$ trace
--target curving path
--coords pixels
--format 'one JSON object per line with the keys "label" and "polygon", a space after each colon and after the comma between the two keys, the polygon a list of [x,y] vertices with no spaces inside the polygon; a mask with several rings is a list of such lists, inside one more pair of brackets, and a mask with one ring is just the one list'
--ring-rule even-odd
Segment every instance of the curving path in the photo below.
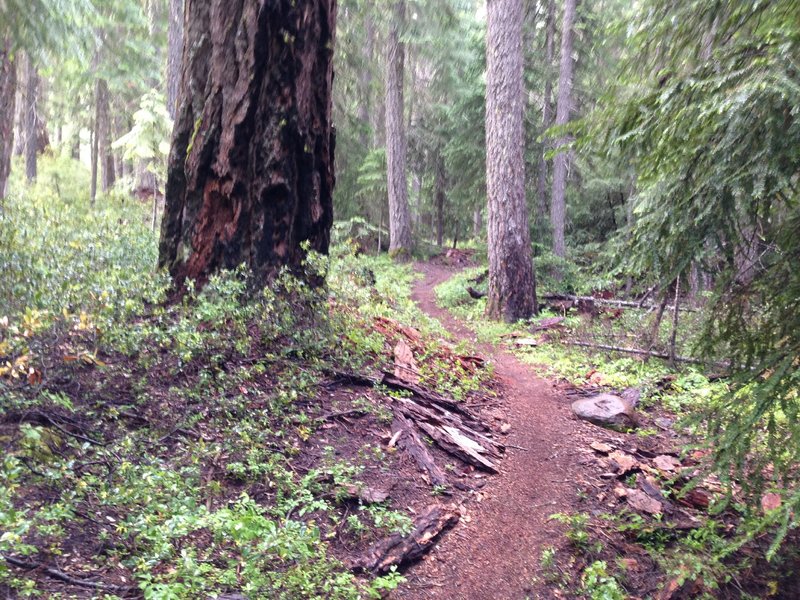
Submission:
{"label": "curving path", "polygon": [[[542,583],[540,560],[543,548],[559,545],[560,527],[547,518],[555,512],[569,512],[574,503],[580,456],[573,446],[572,438],[581,426],[570,417],[569,402],[558,394],[551,383],[536,376],[531,369],[506,351],[491,345],[477,345],[478,351],[493,364],[501,386],[501,409],[512,428],[504,441],[526,450],[509,449],[501,467],[501,474],[490,478],[478,497],[466,504],[467,515],[439,544],[429,557],[405,573],[409,583],[392,597],[405,599],[490,600],[544,599],[554,597]],[[433,264],[419,264],[416,269],[425,276],[415,287],[413,297],[423,311],[439,320],[456,339],[474,340],[474,334],[469,328],[435,303],[434,288],[454,274],[453,270]]]}

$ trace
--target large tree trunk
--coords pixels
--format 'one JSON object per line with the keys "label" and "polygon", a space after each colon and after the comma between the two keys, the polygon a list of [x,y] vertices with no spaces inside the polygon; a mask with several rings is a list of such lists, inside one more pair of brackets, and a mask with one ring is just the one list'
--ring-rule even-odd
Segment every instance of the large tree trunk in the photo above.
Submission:
{"label": "large tree trunk", "polygon": [[387,178],[389,201],[390,254],[402,258],[408,258],[412,248],[412,242],[406,173],[407,145],[404,124],[404,95],[403,91],[405,50],[400,38],[405,16],[405,0],[399,0],[394,3],[393,18],[388,43],[385,114],[386,118]]}
{"label": "large tree trunk", "polygon": [[27,81],[26,77],[27,71],[27,67],[26,53],[18,50],[15,56],[17,88],[15,100],[16,107],[14,115],[14,135],[12,156],[23,156],[25,148],[25,107],[26,105],[25,96],[27,89]]}
{"label": "large tree trunk", "polygon": [[524,108],[522,35],[523,9],[522,0],[489,0],[487,8],[487,77],[486,122],[488,215],[489,287],[487,311],[490,317],[510,322],[529,317],[537,312],[536,296],[527,207],[525,197],[524,152]]}
{"label": "large tree trunk", "polygon": [[7,184],[10,173],[11,158],[14,142],[14,120],[17,86],[17,67],[12,57],[12,51],[10,39],[6,38],[0,47],[0,104],[3,108],[4,118],[0,120],[0,201],[4,199],[7,191]]}
{"label": "large tree trunk", "polygon": [[[565,0],[562,29],[561,52],[556,117],[556,126],[564,126],[569,122],[572,100],[572,93],[574,62],[572,57],[573,51],[574,29],[576,13],[576,0]],[[566,199],[566,187],[569,152],[563,149],[555,156],[553,171],[553,190],[551,202],[551,222],[553,230],[553,251],[556,256],[562,257],[566,256],[565,237]],[[569,142],[569,138],[562,137],[556,143],[557,147],[561,147]]]}
{"label": "large tree trunk", "polygon": [[182,83],[169,163],[165,211],[161,231],[159,265],[168,268],[178,284],[191,277],[201,284],[217,269],[249,265],[259,283],[268,281],[285,265],[299,269],[305,254],[303,241],[313,250],[327,253],[333,216],[332,200],[334,136],[331,121],[332,56],[335,31],[336,0],[187,0]]}
{"label": "large tree trunk", "polygon": [[[548,0],[547,7],[545,31],[545,87],[544,91],[542,115],[543,130],[547,130],[552,124],[552,68],[554,53],[555,25],[555,0]],[[547,186],[548,164],[546,153],[549,145],[547,138],[543,138],[539,163],[539,170],[537,186],[538,197],[537,212],[537,220],[543,229],[548,220],[548,195]]]}
{"label": "large tree trunk", "polygon": [[184,0],[169,0],[168,50],[167,57],[167,108],[170,115],[174,120],[176,114],[181,77],[181,63],[183,51],[184,5]]}
{"label": "large tree trunk", "polygon": [[98,79],[96,83],[96,120],[97,156],[100,164],[101,180],[101,188],[104,193],[108,192],[113,186],[115,182],[115,171],[114,158],[112,150],[110,109],[108,85],[105,79]]}
{"label": "large tree trunk", "polygon": [[37,152],[39,143],[37,115],[37,104],[40,82],[40,78],[30,54],[26,54],[26,86],[24,119],[25,139],[25,151],[26,177],[29,182],[35,181],[37,174]]}

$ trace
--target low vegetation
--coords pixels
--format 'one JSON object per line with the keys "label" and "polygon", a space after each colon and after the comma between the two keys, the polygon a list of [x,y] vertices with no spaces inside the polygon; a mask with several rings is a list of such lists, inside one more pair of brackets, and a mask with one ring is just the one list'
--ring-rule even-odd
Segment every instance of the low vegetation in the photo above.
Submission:
{"label": "low vegetation", "polygon": [[[376,316],[417,325],[433,358],[443,331],[409,300],[412,271],[383,257],[360,255],[344,240],[329,259],[311,255],[305,269],[328,273],[328,287],[314,288],[286,272],[268,289],[252,294],[244,271],[220,273],[201,291],[170,299],[167,280],[151,270],[156,256],[148,206],[122,196],[104,196],[92,210],[84,192],[85,170],[67,159],[46,159],[37,185],[22,191],[16,184],[2,214],[3,312],[0,328],[0,439],[5,453],[0,465],[0,588],[19,597],[73,597],[58,585],[67,577],[109,599],[138,588],[149,599],[191,598],[233,590],[254,598],[376,598],[403,580],[395,571],[379,577],[355,577],[343,561],[380,537],[395,532],[408,533],[412,522],[407,503],[352,501],[353,491],[402,468],[379,434],[388,427],[387,390],[342,387],[329,375],[341,372],[366,373],[386,367],[386,339],[373,325]],[[421,377],[453,397],[465,397],[477,389],[478,380],[422,360]],[[357,426],[377,433],[357,436],[334,413],[367,413]],[[51,578],[41,565],[61,565]],[[90,583],[101,574],[104,584]]]}

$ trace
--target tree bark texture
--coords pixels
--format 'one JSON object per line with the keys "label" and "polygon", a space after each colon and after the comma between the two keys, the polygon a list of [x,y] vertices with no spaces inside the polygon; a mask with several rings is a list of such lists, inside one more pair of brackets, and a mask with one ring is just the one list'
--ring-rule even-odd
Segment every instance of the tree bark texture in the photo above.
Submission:
{"label": "tree bark texture", "polygon": [[386,123],[387,179],[389,202],[390,254],[406,259],[412,250],[412,241],[406,172],[407,154],[407,144],[404,123],[404,74],[405,48],[400,39],[405,17],[405,0],[398,0],[394,5],[392,22],[388,40],[385,112]]}
{"label": "tree bark texture", "polygon": [[189,277],[201,284],[216,270],[248,264],[260,284],[271,280],[284,265],[298,269],[305,255],[302,245],[306,240],[313,251],[328,252],[333,215],[332,196],[334,181],[334,134],[331,122],[332,63],[337,0],[187,0],[182,82],[169,162],[165,212],[162,222],[159,261],[180,284]]}
{"label": "tree bark texture", "polygon": [[[555,0],[548,0],[547,6],[545,30],[545,65],[546,71],[542,115],[543,131],[547,130],[552,124],[552,98],[553,84],[551,76],[554,54],[555,26]],[[549,146],[547,138],[543,138],[539,163],[539,175],[537,185],[538,198],[537,213],[537,220],[541,226],[546,225],[548,213],[548,199],[547,186],[548,164],[546,153]]]}
{"label": "tree bark texture", "polygon": [[7,191],[7,184],[10,173],[11,158],[14,142],[14,120],[17,86],[17,67],[12,57],[12,51],[10,39],[3,39],[0,48],[0,101],[3,117],[0,121],[0,200],[4,199]]}
{"label": "tree bark texture", "polygon": [[537,307],[527,206],[525,198],[524,153],[524,126],[523,51],[522,44],[523,0],[487,0],[487,84],[486,119],[489,274],[489,289],[487,311],[491,318],[512,322],[536,314]]}
{"label": "tree bark texture", "polygon": [[37,108],[40,80],[35,64],[30,54],[26,54],[26,87],[24,113],[25,147],[24,149],[26,170],[26,178],[30,182],[36,179],[37,173],[37,152],[38,148],[37,121]]}
{"label": "tree bark texture", "polygon": [[[562,28],[561,51],[556,116],[556,126],[564,126],[569,122],[571,109],[574,64],[573,55],[574,29],[576,14],[576,0],[565,0]],[[565,235],[566,205],[566,187],[569,153],[563,149],[554,157],[552,194],[551,203],[551,222],[553,230],[553,251],[556,256],[562,257],[566,256]],[[569,142],[569,138],[561,137],[556,143],[556,147],[561,147]]]}
{"label": "tree bark texture", "polygon": [[99,160],[101,188],[104,193],[108,192],[113,186],[115,182],[115,169],[113,152],[111,147],[112,141],[111,136],[112,132],[110,116],[110,106],[108,85],[105,79],[98,79],[96,83],[96,116],[97,156]]}
{"label": "tree bark texture", "polygon": [[167,57],[167,108],[170,115],[174,120],[176,114],[181,77],[181,63],[183,52],[184,6],[184,0],[169,0],[168,46]]}

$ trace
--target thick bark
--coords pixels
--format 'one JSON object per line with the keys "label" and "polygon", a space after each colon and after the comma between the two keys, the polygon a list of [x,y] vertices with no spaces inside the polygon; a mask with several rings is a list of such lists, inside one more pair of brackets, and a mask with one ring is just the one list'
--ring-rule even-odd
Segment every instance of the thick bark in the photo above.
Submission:
{"label": "thick bark", "polygon": [[405,0],[399,0],[394,4],[393,17],[388,43],[385,112],[386,120],[387,178],[389,201],[390,254],[406,259],[412,250],[412,242],[406,173],[407,147],[404,119],[404,72],[405,48],[400,38],[405,16]]}
{"label": "thick bark", "polygon": [[[569,122],[571,109],[574,65],[573,55],[574,29],[576,14],[576,0],[565,0],[562,27],[561,54],[556,114],[556,126],[564,126]],[[565,235],[566,205],[566,187],[569,153],[563,149],[555,156],[553,171],[553,183],[551,203],[551,223],[553,230],[553,251],[556,256],[562,257],[566,256]],[[562,136],[556,143],[556,147],[562,147],[569,142],[569,138]]]}
{"label": "thick bark", "polygon": [[[543,131],[546,131],[552,124],[552,97],[553,83],[551,77],[551,73],[554,55],[555,25],[555,0],[548,0],[546,17],[545,34],[545,66],[546,70],[542,114]],[[548,220],[548,195],[547,188],[548,162],[546,155],[549,144],[545,137],[542,142],[538,168],[539,172],[537,186],[538,197],[537,212],[537,221],[542,227]]]}
{"label": "thick bark", "polygon": [[327,253],[333,216],[332,204],[334,135],[331,123],[332,62],[337,0],[187,0],[182,84],[169,164],[165,212],[162,222],[159,263],[168,269],[178,284],[190,277],[203,284],[213,271],[248,264],[259,282],[267,282],[285,265],[299,269],[305,255],[303,241],[313,250]]}
{"label": "thick bark", "polygon": [[26,87],[24,113],[25,147],[24,149],[27,181],[31,182],[36,179],[37,169],[38,131],[37,104],[40,82],[40,78],[30,54],[26,54]]}
{"label": "thick bark", "polygon": [[397,533],[391,535],[376,542],[363,554],[350,562],[350,567],[355,570],[362,571],[370,571],[374,573],[386,573],[392,568],[416,562],[434,547],[444,533],[455,525],[459,519],[459,514],[448,507],[435,505],[430,507],[415,520],[413,531],[408,535]]}
{"label": "thick bark", "polygon": [[486,119],[489,274],[489,293],[487,311],[490,317],[510,322],[529,317],[537,312],[536,295],[527,207],[525,197],[524,152],[524,104],[522,30],[523,14],[522,0],[489,0],[487,8],[487,84]]}
{"label": "thick bark", "polygon": [[181,75],[181,62],[183,51],[184,5],[184,0],[170,0],[169,7],[168,41],[167,62],[167,108],[170,115],[174,120],[176,115]]}
{"label": "thick bark", "polygon": [[10,174],[11,156],[14,143],[14,119],[9,117],[15,114],[17,83],[17,67],[12,57],[11,40],[5,39],[0,47],[0,104],[3,108],[4,117],[0,122],[0,201],[5,198],[8,179]]}
{"label": "thick bark", "polygon": [[96,83],[96,116],[95,120],[97,141],[97,159],[99,163],[101,188],[104,193],[109,191],[115,182],[115,171],[114,158],[111,146],[111,128],[109,98],[109,92],[106,80],[98,79]]}

